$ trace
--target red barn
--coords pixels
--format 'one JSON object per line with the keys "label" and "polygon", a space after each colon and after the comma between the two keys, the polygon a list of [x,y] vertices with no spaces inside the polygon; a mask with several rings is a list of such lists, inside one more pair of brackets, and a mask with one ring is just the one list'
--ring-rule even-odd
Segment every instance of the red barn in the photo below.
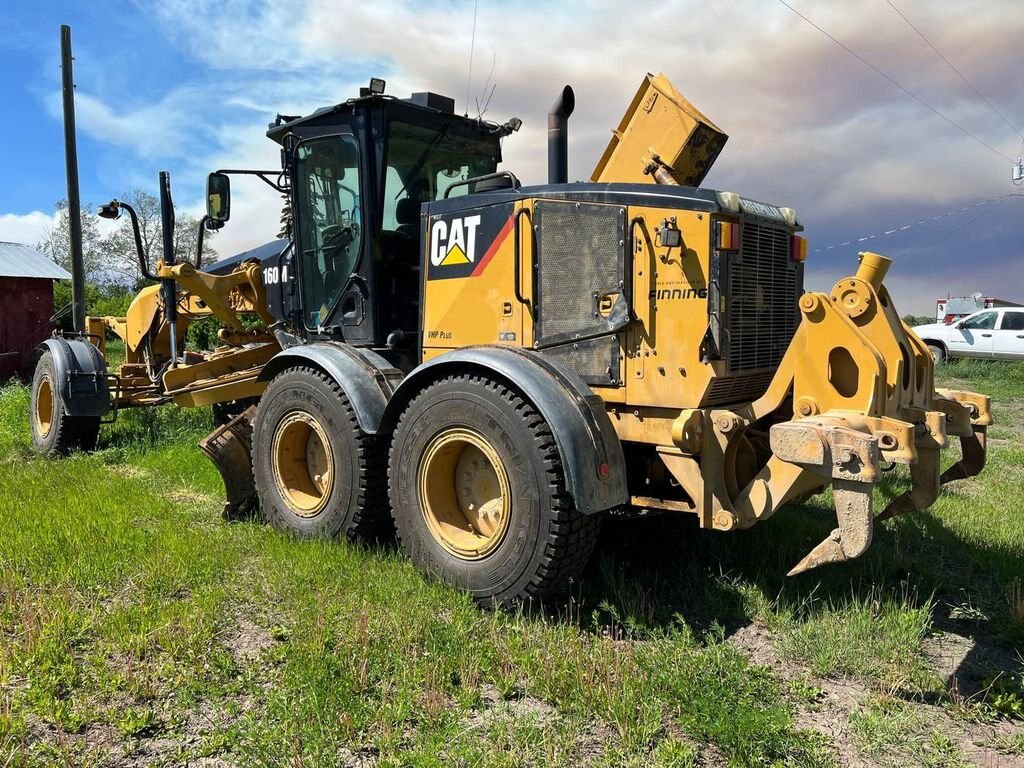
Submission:
{"label": "red barn", "polygon": [[0,241],[0,381],[29,373],[26,369],[29,357],[36,346],[51,335],[55,325],[51,319],[54,313],[53,284],[54,279],[70,279],[72,275],[28,245]]}

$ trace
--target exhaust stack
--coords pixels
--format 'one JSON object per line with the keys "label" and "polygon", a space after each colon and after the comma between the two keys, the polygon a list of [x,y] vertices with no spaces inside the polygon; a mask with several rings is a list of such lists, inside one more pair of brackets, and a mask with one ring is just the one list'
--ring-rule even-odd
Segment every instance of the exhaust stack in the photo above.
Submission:
{"label": "exhaust stack", "polygon": [[568,182],[568,142],[567,127],[568,119],[575,108],[575,98],[573,89],[570,85],[566,85],[552,106],[548,116],[548,183],[553,184],[563,184]]}

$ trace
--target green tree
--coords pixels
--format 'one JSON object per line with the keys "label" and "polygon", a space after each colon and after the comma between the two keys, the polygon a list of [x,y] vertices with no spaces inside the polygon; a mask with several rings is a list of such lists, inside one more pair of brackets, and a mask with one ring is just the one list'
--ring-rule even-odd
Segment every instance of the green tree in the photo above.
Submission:
{"label": "green tree", "polygon": [[[162,257],[162,227],[159,199],[138,187],[127,192],[121,199],[133,207],[138,217],[142,250],[151,271],[155,269],[156,262]],[[119,221],[119,225],[106,240],[111,267],[122,281],[134,285],[141,281],[142,276],[130,217],[125,213]],[[199,221],[195,216],[176,212],[173,242],[175,257],[179,260],[194,261],[198,233]],[[217,254],[210,244],[214,232],[207,231],[204,235],[203,262],[208,264]]]}
{"label": "green tree", "polygon": [[908,314],[902,317],[903,320],[907,325],[911,327],[928,324],[936,322],[935,318],[927,316],[917,316]]}
{"label": "green tree", "polygon": [[[86,282],[96,283],[106,282],[105,278],[106,264],[104,239],[99,231],[98,218],[93,207],[87,204],[81,208],[83,263]],[[36,245],[36,249],[67,270],[71,272],[70,217],[66,200],[61,200],[56,205],[56,225],[46,230],[43,237]]]}
{"label": "green tree", "polygon": [[[125,286],[112,282],[101,285],[86,282],[85,291],[86,314],[93,317],[115,316],[122,317],[126,314],[129,305],[136,295]],[[72,331],[72,318],[70,307],[72,299],[70,281],[54,281],[54,309],[58,316],[57,325],[64,330]]]}

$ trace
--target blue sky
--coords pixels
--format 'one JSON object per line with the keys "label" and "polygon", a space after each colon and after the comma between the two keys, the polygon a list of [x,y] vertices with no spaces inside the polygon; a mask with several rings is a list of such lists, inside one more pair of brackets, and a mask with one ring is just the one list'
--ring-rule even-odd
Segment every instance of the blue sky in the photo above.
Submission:
{"label": "blue sky", "polygon": [[[813,253],[816,248],[895,228],[1013,192],[1009,163],[913,101],[774,0],[639,2],[629,5],[602,0],[566,4],[534,2],[528,14],[519,4],[480,0],[469,102],[473,104],[489,78],[497,84],[487,117],[521,116],[525,128],[505,143],[506,166],[528,181],[543,181],[545,112],[562,84],[570,81],[577,90],[577,110],[570,124],[570,176],[586,179],[645,71],[662,72],[731,137],[706,185],[797,208],[811,241],[810,286],[821,290],[854,268],[856,245]],[[60,109],[59,24],[73,26],[82,198],[97,203],[140,185],[154,192],[158,170],[171,170],[177,204],[197,212],[205,173],[220,166],[275,166],[277,149],[263,134],[275,112],[304,113],[352,95],[372,74],[386,77],[391,94],[432,89],[466,101],[473,0],[376,0],[296,0],[292,2],[157,0],[150,2],[52,2],[11,6],[0,29],[0,89],[5,119],[0,122],[0,239],[34,242],[51,221],[52,205],[65,194]],[[1024,301],[1024,198],[1009,198],[871,241],[872,248],[897,259],[889,285],[903,311],[928,312],[939,295],[980,292]],[[793,0],[793,6],[1006,157],[1019,155],[1022,138],[991,111],[882,0]],[[902,10],[1018,128],[1024,125],[1024,19],[1017,0],[895,0]],[[224,254],[273,237],[280,202],[257,187],[238,187],[231,222],[215,243]]]}
{"label": "blue sky", "polygon": [[[0,187],[0,211],[22,213],[45,208],[64,195],[64,165],[60,108],[59,25],[65,22],[73,24],[76,81],[86,84],[89,94],[106,102],[127,106],[146,102],[146,94],[166,92],[180,84],[181,79],[201,77],[188,58],[144,15],[129,5],[103,3],[51,2],[19,5],[18,11],[5,13],[7,23],[0,31],[0,64],[5,75],[0,80],[0,96],[9,117],[0,127],[3,147],[3,166],[16,183]],[[121,181],[116,167],[125,147],[96,138],[97,125],[79,134],[79,153],[83,197],[96,201],[115,192],[106,185]]]}

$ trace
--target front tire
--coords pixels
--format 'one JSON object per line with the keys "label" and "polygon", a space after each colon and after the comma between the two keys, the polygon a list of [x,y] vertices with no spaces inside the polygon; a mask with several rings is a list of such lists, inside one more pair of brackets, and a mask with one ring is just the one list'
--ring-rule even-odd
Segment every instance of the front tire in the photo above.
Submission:
{"label": "front tire", "polygon": [[33,377],[31,396],[30,415],[32,443],[37,452],[44,456],[65,455],[77,449],[91,451],[96,448],[101,418],[88,416],[71,416],[65,413],[60,397],[55,365],[52,353],[46,350],[39,359]]}
{"label": "front tire", "polygon": [[563,466],[550,428],[536,410],[518,393],[499,383],[475,375],[446,378],[424,389],[405,409],[393,437],[389,468],[391,504],[400,545],[414,563],[429,574],[467,590],[479,603],[506,606],[552,596],[564,591],[589,560],[597,540],[601,518],[581,515],[566,490]]}
{"label": "front tire", "polygon": [[935,344],[928,344],[928,349],[932,356],[935,365],[941,365],[946,361],[947,357],[946,351],[942,346]]}
{"label": "front tire", "polygon": [[294,368],[283,372],[273,379],[259,402],[253,425],[253,471],[263,513],[275,528],[301,538],[334,537],[342,536],[348,539],[376,540],[385,534],[387,524],[384,452],[378,438],[360,431],[353,407],[339,386],[324,374],[310,368]]}

